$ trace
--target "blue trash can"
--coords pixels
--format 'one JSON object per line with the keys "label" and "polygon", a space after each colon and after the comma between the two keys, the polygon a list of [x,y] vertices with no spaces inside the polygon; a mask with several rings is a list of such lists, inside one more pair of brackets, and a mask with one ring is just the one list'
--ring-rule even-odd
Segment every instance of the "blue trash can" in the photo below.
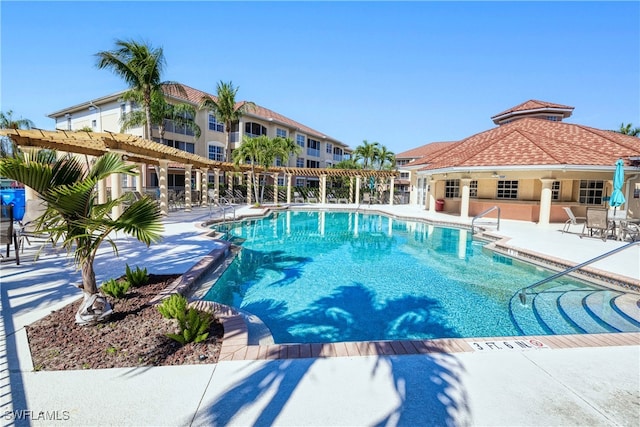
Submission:
{"label": "blue trash can", "polygon": [[25,212],[25,188],[13,188],[9,189],[0,189],[2,204],[6,205],[11,204],[14,206],[14,220],[22,220]]}

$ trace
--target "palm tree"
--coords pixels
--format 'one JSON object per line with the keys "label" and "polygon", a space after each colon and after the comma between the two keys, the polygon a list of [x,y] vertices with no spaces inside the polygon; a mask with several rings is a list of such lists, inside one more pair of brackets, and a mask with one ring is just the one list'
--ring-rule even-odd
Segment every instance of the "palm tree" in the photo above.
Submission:
{"label": "palm tree", "polygon": [[128,200],[126,195],[101,204],[97,202],[96,191],[98,181],[114,174],[125,174],[132,175],[134,166],[129,166],[116,153],[107,153],[97,159],[89,169],[76,157],[69,155],[57,159],[55,151],[43,150],[19,157],[0,159],[0,175],[17,180],[34,189],[47,206],[46,212],[38,221],[37,232],[50,234],[54,242],[62,241],[62,246],[74,254],[75,265],[81,270],[84,301],[76,315],[76,322],[80,324],[94,323],[107,318],[111,312],[110,305],[104,296],[99,293],[95,275],[94,262],[98,250],[104,242],[109,242],[117,256],[117,247],[110,237],[113,232],[125,232],[148,245],[160,239],[162,228],[160,210],[149,197],[132,203],[116,220],[110,217],[111,208]]}
{"label": "palm tree", "polygon": [[620,128],[617,132],[622,134],[639,137],[640,135],[640,127],[632,128],[632,124],[630,123],[627,124],[621,123]]}
{"label": "palm tree", "polygon": [[[277,158],[283,159],[287,159],[293,154],[298,155],[302,150],[300,146],[295,143],[292,139],[280,137],[270,138],[263,135],[253,139],[262,139],[258,145],[260,150],[259,157],[259,162],[263,168],[263,172],[266,174],[271,166],[274,165]],[[262,195],[261,199],[263,200],[264,196],[264,192],[266,185],[266,179],[262,188]],[[277,182],[273,184],[276,186]]]}
{"label": "palm tree", "polygon": [[[152,97],[150,115],[152,122],[152,126],[158,126],[160,143],[164,145],[164,136],[166,131],[165,120],[171,120],[175,125],[185,127],[193,131],[195,140],[201,136],[201,129],[197,124],[195,120],[196,110],[194,106],[184,103],[172,104],[167,102],[162,92],[154,91]],[[143,112],[134,110],[124,115],[121,120],[121,132],[137,127],[146,126],[147,115]],[[137,101],[139,100],[139,93],[133,92],[127,92],[122,99]]]}
{"label": "palm tree", "polygon": [[380,145],[376,150],[375,155],[375,162],[378,166],[378,170],[391,169],[395,167],[395,154],[391,151],[384,145]]}
{"label": "palm tree", "polygon": [[110,69],[127,83],[132,93],[125,94],[125,97],[130,97],[140,99],[146,116],[146,138],[151,139],[151,130],[153,122],[151,115],[153,92],[161,92],[161,86],[165,85],[185,96],[183,87],[175,82],[162,82],[161,78],[166,62],[162,48],[154,48],[147,44],[129,40],[115,40],[116,49],[109,51],[102,51],[95,54],[97,58],[96,66],[100,69]]}
{"label": "palm tree", "polygon": [[267,137],[263,135],[258,137],[253,138],[243,134],[243,141],[239,148],[233,151],[233,162],[237,165],[248,162],[251,166],[251,170],[254,181],[253,189],[254,188],[255,201],[258,202],[258,190],[256,182],[255,166],[260,164],[260,156],[263,151],[261,145]]}
{"label": "palm tree", "polygon": [[379,144],[378,142],[369,143],[367,140],[363,140],[363,143],[357,147],[353,152],[356,159],[356,161],[361,160],[363,161],[363,169],[368,169],[370,165],[373,166],[374,161],[375,161]]}
{"label": "palm tree", "polygon": [[230,133],[232,129],[232,125],[240,120],[243,115],[256,107],[253,102],[246,101],[236,104],[236,95],[239,87],[234,87],[232,82],[225,82],[221,81],[217,83],[216,92],[216,99],[207,95],[202,98],[199,109],[203,109],[212,111],[218,121],[224,124],[226,135],[225,149],[226,153],[226,159],[230,159]]}
{"label": "palm tree", "polygon": [[[36,126],[34,122],[28,119],[21,118],[17,119],[13,118],[13,110],[9,110],[5,113],[0,111],[0,128],[5,129],[30,129]],[[0,157],[12,156],[18,152],[17,147],[10,138],[3,137],[0,146]]]}

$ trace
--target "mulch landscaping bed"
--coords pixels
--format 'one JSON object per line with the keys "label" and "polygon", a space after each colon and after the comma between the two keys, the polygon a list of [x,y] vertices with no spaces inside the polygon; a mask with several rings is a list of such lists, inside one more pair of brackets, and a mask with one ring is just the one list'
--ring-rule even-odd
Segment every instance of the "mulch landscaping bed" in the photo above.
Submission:
{"label": "mulch landscaping bed", "polygon": [[156,295],[164,289],[178,276],[174,275],[157,275],[149,274],[149,284],[136,288],[130,288],[125,298],[119,299],[107,297],[113,308],[113,313],[108,321],[94,326],[79,326],[75,324],[75,314],[80,305],[82,298],[56,311],[26,327],[34,370],[65,370],[196,364],[209,364],[217,362],[223,337],[223,327],[217,320],[213,322],[208,338],[200,343],[182,345],[164,335],[177,332],[177,320],[163,318],[156,306],[148,304]]}

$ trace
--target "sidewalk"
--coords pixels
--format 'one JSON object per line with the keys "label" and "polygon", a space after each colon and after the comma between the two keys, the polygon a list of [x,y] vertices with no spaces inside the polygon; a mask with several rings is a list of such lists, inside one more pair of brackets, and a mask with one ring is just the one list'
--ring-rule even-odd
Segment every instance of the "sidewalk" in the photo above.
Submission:
{"label": "sidewalk", "polygon": [[[0,350],[0,385],[2,425],[58,425],[73,426],[131,425],[158,426],[197,425],[316,425],[320,426],[393,425],[636,425],[640,424],[640,334],[638,345],[526,350],[428,354],[397,356],[370,356],[222,362],[211,365],[45,372],[33,372],[24,326],[79,297],[74,285],[80,277],[63,253],[52,250],[34,264],[25,250],[21,265],[2,263],[2,336],[6,338]],[[100,253],[96,265],[99,282],[144,258],[144,264],[152,273],[182,273],[217,245],[203,235],[199,224],[209,217],[208,209],[200,208],[191,213],[172,212],[166,220],[165,241],[149,248],[125,238],[117,238],[120,258],[113,258],[110,249]],[[561,224],[545,227],[514,221],[502,221],[500,233],[511,238],[509,244],[579,263],[622,244],[560,233]],[[594,266],[640,280],[640,249],[636,246]],[[417,208],[396,205],[389,211],[414,217],[429,214]],[[444,216],[448,221],[461,219]]]}

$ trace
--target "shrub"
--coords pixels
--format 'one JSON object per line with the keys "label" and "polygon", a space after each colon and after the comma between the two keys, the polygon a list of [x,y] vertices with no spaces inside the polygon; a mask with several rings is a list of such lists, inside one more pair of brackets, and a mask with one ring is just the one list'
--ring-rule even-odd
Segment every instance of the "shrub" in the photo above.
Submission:
{"label": "shrub", "polygon": [[143,286],[147,284],[149,280],[149,276],[146,268],[142,269],[142,270],[138,267],[134,270],[131,269],[127,263],[126,265],[126,278],[130,285],[134,287],[139,287]]}
{"label": "shrub", "polygon": [[114,279],[110,279],[110,280],[102,284],[101,289],[106,294],[115,298],[123,298],[126,294],[131,284],[127,281],[117,281]]}
{"label": "shrub", "polygon": [[164,299],[158,307],[158,311],[162,314],[162,316],[168,319],[176,319],[180,316],[185,314],[187,310],[187,299],[183,296],[179,294],[173,294],[168,298]]}
{"label": "shrub", "polygon": [[177,334],[167,334],[167,336],[183,345],[192,342],[197,343],[206,340],[208,336],[212,321],[212,315],[207,312],[197,310],[194,308],[189,308],[186,312],[178,316],[179,330],[181,331]]}

